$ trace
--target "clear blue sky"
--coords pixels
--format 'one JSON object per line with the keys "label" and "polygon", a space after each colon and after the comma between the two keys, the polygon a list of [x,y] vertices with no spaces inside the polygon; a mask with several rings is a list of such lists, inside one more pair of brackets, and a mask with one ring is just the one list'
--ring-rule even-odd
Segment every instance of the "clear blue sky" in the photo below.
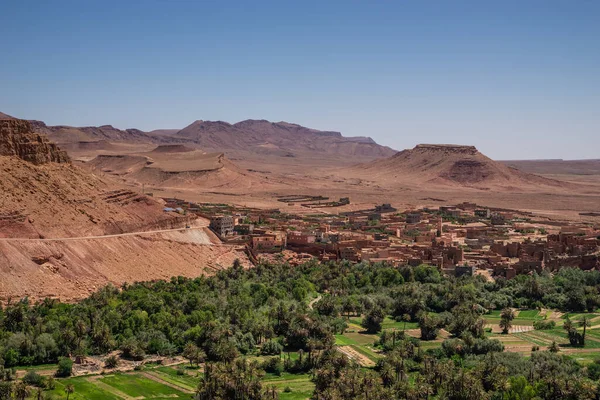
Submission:
{"label": "clear blue sky", "polygon": [[600,1],[309,1],[82,1],[33,1],[1,0],[0,11],[0,111],[23,118],[44,120],[47,124],[88,125],[111,124],[120,128],[181,128],[198,119],[234,122],[250,118],[293,122],[319,129],[337,130],[348,136],[370,136],[379,142],[400,150],[421,143],[447,143],[472,144],[495,159],[546,158],[600,158]]}

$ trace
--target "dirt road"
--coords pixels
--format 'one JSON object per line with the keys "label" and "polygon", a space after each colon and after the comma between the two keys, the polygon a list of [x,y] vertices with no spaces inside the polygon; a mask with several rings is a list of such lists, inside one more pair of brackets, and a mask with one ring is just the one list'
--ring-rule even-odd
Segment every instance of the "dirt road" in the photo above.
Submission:
{"label": "dirt road", "polygon": [[72,241],[79,240],[102,239],[114,238],[132,236],[140,236],[160,233],[177,232],[200,230],[202,230],[208,227],[208,223],[203,222],[201,226],[197,224],[196,226],[189,228],[178,228],[136,232],[132,232],[117,234],[94,236],[73,237],[57,238],[0,238],[0,241],[16,241],[20,242],[27,241],[50,242],[55,241]]}

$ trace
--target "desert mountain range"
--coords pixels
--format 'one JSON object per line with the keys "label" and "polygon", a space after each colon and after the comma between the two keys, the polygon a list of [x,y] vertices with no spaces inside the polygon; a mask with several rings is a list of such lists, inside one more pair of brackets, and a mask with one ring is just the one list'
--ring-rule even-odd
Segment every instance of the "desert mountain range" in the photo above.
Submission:
{"label": "desert mountain range", "polygon": [[297,187],[311,187],[315,177],[329,176],[333,181],[330,186],[320,179],[319,184],[325,187],[356,185],[361,182],[371,187],[420,186],[424,184],[467,188],[529,191],[542,189],[557,190],[573,188],[559,179],[552,179],[534,174],[552,175],[535,164],[523,162],[496,162],[482,154],[474,146],[440,145],[419,145],[412,149],[397,152],[389,147],[379,145],[370,137],[344,137],[340,132],[317,130],[286,122],[270,122],[266,120],[247,120],[232,124],[226,122],[197,120],[183,129],[165,129],[146,132],[136,129],[121,130],[109,125],[93,127],[49,126],[40,121],[30,121],[33,131],[46,135],[67,151],[73,159],[87,162],[86,166],[96,171],[120,177],[122,181],[134,185],[150,185],[172,188],[226,189],[257,189],[263,192],[289,188],[291,181]]}
{"label": "desert mountain range", "polygon": [[173,135],[174,137],[188,139],[199,145],[203,149],[215,151],[225,151],[229,150],[248,151],[265,154],[277,154],[289,157],[296,157],[298,152],[302,153],[307,152],[320,154],[369,157],[376,158],[390,156],[396,152],[390,148],[379,145],[372,139],[368,137],[345,137],[339,132],[315,130],[298,125],[284,122],[271,122],[264,120],[247,120],[232,124],[220,121],[215,122],[198,120]]}
{"label": "desert mountain range", "polygon": [[72,145],[76,143],[100,141],[163,144],[185,144],[210,152],[223,152],[229,155],[241,152],[245,154],[270,155],[285,157],[295,157],[313,153],[344,157],[353,156],[369,159],[390,156],[396,152],[390,148],[380,145],[368,137],[344,137],[340,132],[321,131],[285,122],[271,122],[264,120],[247,120],[232,124],[221,121],[205,121],[199,120],[180,130],[166,129],[146,132],[136,129],[121,130],[109,125],[94,127],[49,126],[40,121],[30,121],[35,131],[46,135],[52,140],[61,145]]}

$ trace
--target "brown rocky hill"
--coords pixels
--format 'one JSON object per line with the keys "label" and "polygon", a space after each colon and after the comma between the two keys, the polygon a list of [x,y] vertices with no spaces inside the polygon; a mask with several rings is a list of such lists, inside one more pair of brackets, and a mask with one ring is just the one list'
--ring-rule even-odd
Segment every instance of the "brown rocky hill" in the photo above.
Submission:
{"label": "brown rocky hill", "polygon": [[270,154],[288,157],[294,157],[308,152],[316,154],[326,155],[361,156],[372,159],[391,156],[396,152],[388,147],[379,145],[370,138],[360,137],[355,138],[342,136],[339,132],[315,130],[298,125],[285,122],[271,122],[264,120],[247,120],[232,124],[221,121],[205,121],[199,120],[179,131],[173,136],[190,140],[197,144],[203,149],[211,151],[240,151],[253,152],[259,154]]}
{"label": "brown rocky hill", "polygon": [[10,119],[14,119],[15,118],[11,116],[4,113],[0,112],[0,120]]}
{"label": "brown rocky hill", "polygon": [[473,146],[424,144],[419,144],[415,148],[402,151],[391,157],[355,167],[355,171],[367,174],[375,180],[418,184],[436,184],[448,186],[453,186],[483,188],[492,188],[496,187],[528,189],[526,188],[548,187],[561,188],[568,184],[558,181],[523,172],[495,161],[482,154]]}
{"label": "brown rocky hill", "polygon": [[70,163],[63,151],[41,134],[33,132],[29,122],[18,120],[1,120],[0,128],[0,304],[12,298],[29,297],[36,300],[49,296],[69,301],[79,299],[109,283],[120,285],[126,282],[169,278],[173,276],[197,277],[230,266],[237,257],[247,266],[248,259],[231,246],[222,244],[207,228],[208,221],[201,219],[189,221],[188,217],[164,212],[161,203],[136,191],[121,188],[108,178],[101,178]]}
{"label": "brown rocky hill", "polygon": [[178,219],[164,214],[160,205],[152,199],[129,190],[124,190],[71,164],[65,152],[52,143],[43,135],[33,132],[29,122],[20,120],[0,120],[0,237],[53,237],[95,235],[124,232],[149,227],[171,227]]}
{"label": "brown rocky hill", "polygon": [[264,183],[265,179],[258,175],[239,168],[222,153],[207,153],[180,145],[161,145],[150,151],[128,154],[101,154],[86,163],[86,167],[97,173],[102,173],[117,176],[134,185],[151,187],[197,189],[208,189],[249,188],[253,185]]}

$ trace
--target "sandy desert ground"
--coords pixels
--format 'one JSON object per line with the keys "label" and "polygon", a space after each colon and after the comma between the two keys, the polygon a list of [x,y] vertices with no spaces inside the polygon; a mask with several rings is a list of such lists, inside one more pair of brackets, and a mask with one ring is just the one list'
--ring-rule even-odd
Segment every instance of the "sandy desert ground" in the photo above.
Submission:
{"label": "sandy desert ground", "polygon": [[[598,220],[597,218],[580,216],[580,212],[600,212],[600,173],[592,168],[586,176],[556,168],[552,165],[537,165],[535,161],[525,163],[535,165],[534,169],[516,165],[519,170],[504,178],[501,186],[487,182],[472,185],[459,182],[442,181],[435,175],[384,164],[380,161],[356,163],[353,159],[336,157],[315,159],[295,158],[237,152],[226,153],[227,163],[225,170],[206,171],[201,177],[191,174],[186,178],[164,180],[156,179],[147,174],[143,180],[133,167],[128,173],[115,167],[118,163],[108,163],[102,167],[95,157],[106,152],[96,149],[75,152],[74,156],[80,159],[93,160],[85,164],[97,174],[110,175],[126,186],[151,191],[155,196],[176,197],[199,202],[218,202],[257,207],[280,207],[281,203],[276,200],[276,196],[294,194],[324,195],[331,198],[350,197],[352,203],[348,206],[321,210],[333,213],[368,207],[385,202],[400,208],[454,204],[467,201],[487,206],[525,210],[543,215],[572,220]],[[205,154],[194,160],[195,151],[169,160],[169,170],[193,171],[197,163],[206,164]],[[297,212],[315,212],[299,207],[285,209]],[[130,152],[119,152],[112,149],[109,154],[133,154]],[[153,167],[161,169],[161,161]],[[488,160],[496,165],[505,165]],[[535,176],[529,175],[533,169]]]}

